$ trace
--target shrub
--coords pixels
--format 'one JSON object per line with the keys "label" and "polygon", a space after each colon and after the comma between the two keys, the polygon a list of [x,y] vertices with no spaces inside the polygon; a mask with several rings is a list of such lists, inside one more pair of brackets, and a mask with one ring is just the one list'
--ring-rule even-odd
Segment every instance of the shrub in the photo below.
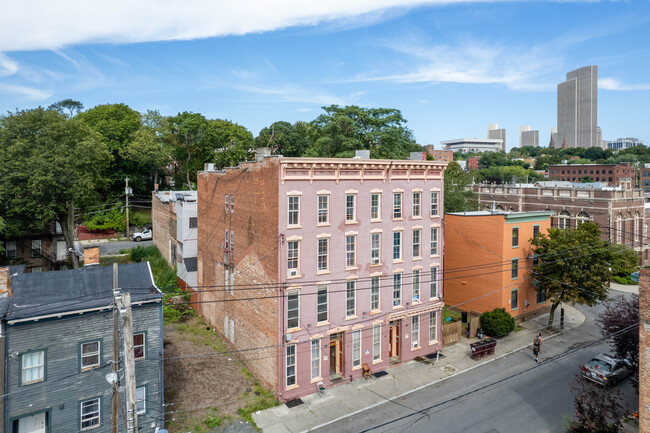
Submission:
{"label": "shrub", "polygon": [[483,313],[480,317],[480,324],[486,335],[497,337],[506,335],[512,331],[515,327],[515,322],[511,315],[503,308],[497,308],[492,311]]}

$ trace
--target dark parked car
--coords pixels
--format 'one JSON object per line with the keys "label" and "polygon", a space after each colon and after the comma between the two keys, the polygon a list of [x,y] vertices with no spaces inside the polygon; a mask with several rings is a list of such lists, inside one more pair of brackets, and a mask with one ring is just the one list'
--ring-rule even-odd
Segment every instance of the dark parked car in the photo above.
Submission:
{"label": "dark parked car", "polygon": [[632,372],[632,368],[630,364],[627,360],[618,359],[609,354],[598,354],[586,364],[581,367],[581,376],[587,379],[603,385],[614,385],[622,380]]}

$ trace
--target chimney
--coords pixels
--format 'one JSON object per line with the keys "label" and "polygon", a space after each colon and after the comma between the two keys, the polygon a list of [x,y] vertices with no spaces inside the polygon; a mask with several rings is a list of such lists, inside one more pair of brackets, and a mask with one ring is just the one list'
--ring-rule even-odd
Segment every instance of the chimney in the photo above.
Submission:
{"label": "chimney", "polygon": [[99,252],[99,248],[100,247],[97,246],[93,247],[89,247],[84,249],[84,266],[93,265],[99,265],[99,261],[100,257]]}
{"label": "chimney", "polygon": [[419,161],[426,160],[426,152],[411,152],[410,155],[409,159],[413,161]]}
{"label": "chimney", "polygon": [[368,150],[356,150],[355,153],[355,159],[370,159],[370,151]]}
{"label": "chimney", "polygon": [[0,267],[0,292],[8,291],[9,287],[9,277],[8,279],[9,268],[7,267]]}
{"label": "chimney", "polygon": [[204,171],[210,172],[214,172],[215,170],[215,164],[213,163],[204,163]]}
{"label": "chimney", "polygon": [[263,161],[265,156],[270,156],[271,154],[271,148],[269,147],[259,147],[261,148],[256,148],[255,151],[256,162],[260,162]]}

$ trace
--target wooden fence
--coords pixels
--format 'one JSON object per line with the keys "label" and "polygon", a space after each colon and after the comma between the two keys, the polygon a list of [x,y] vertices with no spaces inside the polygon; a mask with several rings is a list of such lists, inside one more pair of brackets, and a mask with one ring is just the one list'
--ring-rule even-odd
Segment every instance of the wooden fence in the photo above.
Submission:
{"label": "wooden fence", "polygon": [[445,323],[443,326],[443,346],[454,343],[459,342],[461,338],[461,330],[462,322],[458,321],[457,322]]}

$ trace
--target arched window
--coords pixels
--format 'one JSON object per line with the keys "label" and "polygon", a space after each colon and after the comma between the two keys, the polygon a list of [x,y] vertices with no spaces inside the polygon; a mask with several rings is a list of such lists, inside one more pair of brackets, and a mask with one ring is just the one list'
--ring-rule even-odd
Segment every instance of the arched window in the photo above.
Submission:
{"label": "arched window", "polygon": [[623,216],[619,213],[616,217],[616,243],[621,243],[622,241],[623,220]]}
{"label": "arched window", "polygon": [[503,206],[499,205],[498,204],[495,208],[495,210],[499,211],[503,211],[504,210]]}
{"label": "arched window", "polygon": [[570,220],[569,222],[570,215],[568,211],[564,210],[563,210],[558,213],[558,228],[563,230],[564,229],[568,227],[570,227]]}
{"label": "arched window", "polygon": [[589,221],[589,217],[588,213],[584,212],[580,212],[576,215],[577,225],[579,225],[585,222]]}

